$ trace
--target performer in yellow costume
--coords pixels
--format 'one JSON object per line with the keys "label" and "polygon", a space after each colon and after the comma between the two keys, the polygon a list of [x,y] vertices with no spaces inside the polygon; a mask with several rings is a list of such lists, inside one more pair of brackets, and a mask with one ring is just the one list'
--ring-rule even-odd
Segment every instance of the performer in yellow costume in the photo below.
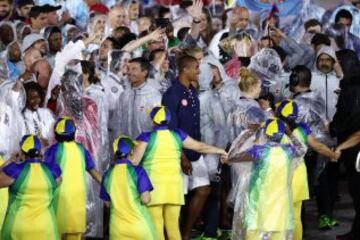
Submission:
{"label": "performer in yellow costume", "polygon": [[86,176],[87,171],[96,181],[100,183],[101,177],[95,169],[95,165],[89,152],[79,143],[74,141],[75,133],[76,129],[74,121],[68,118],[60,118],[55,125],[55,137],[58,142],[50,147],[45,154],[45,162],[55,163],[59,165],[63,173],[62,182],[55,194],[54,205],[58,227],[63,239],[70,240],[80,240],[85,232],[86,230],[86,195],[87,191]]}
{"label": "performer in yellow costume", "polygon": [[[336,159],[338,158],[337,154],[328,148],[328,147],[317,140],[312,136],[312,132],[308,125],[303,122],[295,123],[296,119],[299,118],[299,110],[297,105],[294,101],[290,100],[284,100],[277,104],[276,113],[277,116],[287,122],[293,130],[293,135],[301,142],[306,145],[310,145],[316,151],[332,159]],[[302,225],[301,216],[302,202],[309,199],[309,192],[307,170],[304,159],[301,159],[298,166],[296,166],[293,176],[292,185],[293,200],[294,216],[294,222],[295,226],[293,238],[295,240],[303,240],[303,229]],[[285,137],[282,142],[288,142],[289,140],[289,139]]]}
{"label": "performer in yellow costume", "polygon": [[26,135],[21,140],[20,145],[22,152],[25,156],[25,160],[18,164],[13,162],[5,166],[0,173],[0,187],[9,187],[10,199],[6,215],[1,234],[1,240],[15,240],[19,239],[24,240],[40,240],[59,239],[59,235],[53,205],[54,192],[60,179],[61,173],[60,167],[52,163],[45,163],[40,160],[41,142],[39,138],[33,135]]}
{"label": "performer in yellow costume", "polygon": [[150,114],[154,125],[153,131],[142,133],[137,139],[138,143],[135,147],[134,155],[132,160],[135,165],[140,164],[147,172],[154,187],[154,191],[150,192],[151,200],[148,206],[148,210],[155,226],[156,230],[156,236],[158,240],[165,240],[164,227],[167,235],[167,239],[176,240],[181,240],[179,225],[180,208],[184,203],[183,181],[181,173],[180,158],[182,147],[203,153],[216,154],[222,154],[224,158],[228,154],[222,149],[211,146],[193,139],[180,129],[176,129],[172,130],[168,128],[168,124],[171,118],[169,110],[165,106],[154,107]]}
{"label": "performer in yellow costume", "polygon": [[303,156],[306,150],[302,143],[292,135],[290,136],[291,140],[291,144],[286,144],[280,143],[285,134],[285,125],[281,120],[275,119],[266,121],[263,130],[266,137],[264,144],[259,145],[255,145],[235,158],[230,160],[234,162],[239,161],[253,161],[249,185],[247,191],[247,195],[244,201],[239,204],[245,205],[240,209],[245,209],[241,214],[242,221],[239,226],[233,226],[241,228],[242,235],[238,239],[253,240],[265,239],[274,240],[285,240],[292,236],[294,227],[293,218],[293,211],[291,191],[292,171],[292,166],[295,158]]}
{"label": "performer in yellow costume", "polygon": [[[8,204],[8,189],[6,188],[2,189],[0,189],[0,233],[2,228],[2,227],[6,212]],[[2,156],[0,154],[0,169],[1,169],[5,162]]]}
{"label": "performer in yellow costume", "polygon": [[110,240],[155,240],[156,236],[155,229],[149,214],[145,205],[150,201],[150,193],[153,189],[152,185],[148,176],[143,168],[139,166],[133,166],[131,162],[127,158],[132,151],[135,144],[129,137],[121,136],[114,141],[113,146],[115,156],[115,160],[114,164],[104,175],[101,187],[100,197],[110,205]]}

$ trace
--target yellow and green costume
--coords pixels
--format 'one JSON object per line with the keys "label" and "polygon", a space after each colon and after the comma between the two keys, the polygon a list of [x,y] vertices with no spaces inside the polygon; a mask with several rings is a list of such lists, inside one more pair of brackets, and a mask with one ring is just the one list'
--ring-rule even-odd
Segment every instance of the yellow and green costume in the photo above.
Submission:
{"label": "yellow and green costume", "polygon": [[56,180],[61,174],[61,170],[56,164],[44,163],[36,159],[28,159],[21,164],[11,163],[3,168],[3,172],[8,176],[14,179],[13,183],[9,188],[10,195],[8,208],[1,234],[2,240],[11,240],[15,239],[30,240],[36,239],[39,240],[59,239],[59,234],[56,222],[55,214],[53,206],[54,193],[57,186]]}
{"label": "yellow and green costume", "polygon": [[76,234],[81,233],[85,233],[86,229],[86,195],[87,191],[86,176],[86,172],[96,168],[90,154],[81,144],[74,141],[70,141],[68,142],[62,142],[52,145],[45,154],[45,162],[54,162],[59,165],[63,173],[61,184],[55,193],[54,205],[59,231],[62,234],[71,233]]}
{"label": "yellow and green costume", "polygon": [[[8,188],[2,188],[4,189],[0,189],[0,233],[2,228],[2,227],[6,212],[8,204]],[[2,156],[0,154],[0,168],[5,162]]]}
{"label": "yellow and green costume", "polygon": [[161,240],[164,239],[164,226],[169,239],[181,239],[179,228],[179,218],[181,205],[184,205],[183,182],[181,172],[180,159],[182,148],[182,142],[187,138],[187,134],[180,130],[171,130],[165,125],[155,126],[153,131],[141,134],[138,138],[137,141],[147,142],[147,146],[143,158],[140,163],[141,165],[146,171],[154,187],[154,191],[151,192],[151,200],[148,205],[148,209],[156,228],[157,234],[157,239]]}
{"label": "yellow and green costume", "polygon": [[143,168],[139,167],[134,167],[129,160],[125,159],[115,161],[115,165],[105,173],[102,183],[100,196],[103,200],[111,202],[110,215],[110,240],[124,239],[133,240],[156,240],[156,235],[152,221],[145,205],[142,204],[140,198],[141,193],[152,190],[153,188],[147,175]]}

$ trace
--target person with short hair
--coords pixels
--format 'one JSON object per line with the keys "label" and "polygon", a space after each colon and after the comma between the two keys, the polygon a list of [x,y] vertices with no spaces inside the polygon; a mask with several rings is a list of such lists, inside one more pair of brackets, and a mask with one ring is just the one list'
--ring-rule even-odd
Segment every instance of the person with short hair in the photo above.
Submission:
{"label": "person with short hair", "polygon": [[345,9],[340,9],[342,10],[338,11],[335,17],[335,23],[341,25],[344,29],[344,40],[343,46],[339,46],[339,47],[353,50],[357,53],[358,57],[360,56],[360,38],[350,32],[350,27],[352,26],[353,22],[353,16],[350,11],[349,11]]}
{"label": "person with short hair", "polygon": [[29,13],[29,17],[31,21],[31,26],[33,33],[38,33],[40,32],[42,28],[46,27],[48,24],[47,14],[41,6],[33,6],[30,11]]}
{"label": "person with short hair", "polygon": [[[164,94],[162,100],[162,104],[169,109],[172,118],[169,124],[169,129],[174,129],[179,128],[186,132],[189,136],[198,141],[201,141],[200,124],[200,106],[198,94],[193,85],[198,85],[198,76],[200,72],[199,65],[199,61],[193,57],[185,55],[178,60],[178,67],[179,75],[178,79]],[[181,164],[183,172],[184,186],[184,195],[193,190],[195,191],[187,207],[184,225],[182,235],[182,239],[187,240],[190,238],[190,232],[192,227],[200,213],[210,192],[210,185],[209,177],[204,159],[199,153],[187,149],[182,151],[181,160]]]}
{"label": "person with short hair", "polygon": [[42,147],[40,139],[33,135],[26,135],[21,139],[20,146],[22,158],[20,162],[11,162],[0,170],[0,188],[9,187],[10,197],[12,199],[9,203],[7,212],[1,233],[1,239],[33,239],[46,240],[50,239],[59,240],[59,235],[55,217],[55,212],[53,206],[54,196],[57,186],[61,180],[61,170],[57,164],[53,162],[43,162],[41,159],[41,153]]}
{"label": "person with short hair", "polygon": [[18,1],[18,3],[16,5],[16,15],[14,18],[18,20],[25,21],[29,18],[29,14],[31,9],[35,4],[33,0],[21,0],[23,1]]}
{"label": "person with short hair", "polygon": [[9,20],[11,16],[12,12],[13,0],[0,0],[0,21]]}
{"label": "person with short hair", "polygon": [[44,91],[38,83],[33,82],[29,82],[24,84],[24,88],[26,93],[26,105],[22,112],[23,119],[26,131],[26,134],[32,134],[37,136],[41,139],[43,146],[48,146],[54,139],[53,131],[53,127],[55,123],[55,119],[51,111],[47,108],[42,107],[44,102]]}
{"label": "person with short hair", "polygon": [[148,60],[144,58],[134,58],[129,61],[128,77],[131,87],[122,92],[116,105],[114,113],[111,120],[112,132],[115,136],[122,134],[135,138],[142,132],[151,130],[151,120],[148,113],[155,106],[159,105],[161,101],[161,94],[156,86],[152,82],[153,79],[149,79],[148,77],[150,69],[150,64]]}

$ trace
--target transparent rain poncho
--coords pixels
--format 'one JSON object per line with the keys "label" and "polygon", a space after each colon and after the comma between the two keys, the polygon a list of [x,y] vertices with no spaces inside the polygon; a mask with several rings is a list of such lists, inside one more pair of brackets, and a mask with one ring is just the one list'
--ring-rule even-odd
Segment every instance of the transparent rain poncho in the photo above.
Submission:
{"label": "transparent rain poncho", "polygon": [[241,98],[237,101],[235,105],[227,117],[227,123],[229,130],[229,138],[231,142],[239,135],[245,130],[249,128],[249,126],[254,125],[254,124],[259,125],[264,122],[266,117],[264,113],[256,100],[252,99]]}
{"label": "transparent rain poncho", "polygon": [[142,132],[146,131],[150,131],[152,128],[152,121],[149,114],[153,107],[161,104],[161,96],[160,92],[147,81],[140,86],[136,87],[132,87],[122,92],[116,105],[114,113],[110,122],[112,136],[116,137],[120,135],[127,135],[134,139],[138,137]]}
{"label": "transparent rain poncho", "polygon": [[123,89],[129,88],[129,84],[125,75],[123,72],[122,66],[124,65],[124,61],[125,61],[131,58],[130,54],[124,51],[118,50],[114,50],[109,52],[108,61],[108,76],[115,78],[117,82],[121,85]]}
{"label": "transparent rain poncho", "polygon": [[[234,239],[245,239],[249,238],[260,239],[271,239],[271,237],[276,237],[283,240],[292,239],[292,233],[294,226],[293,222],[292,201],[292,195],[291,186],[293,170],[293,166],[299,159],[303,157],[306,151],[305,145],[295,137],[290,137],[290,144],[280,144],[269,140],[263,136],[261,129],[255,132],[250,130],[244,131],[234,142],[229,152],[229,160],[233,162],[232,169],[237,176],[229,200],[234,203],[233,235]],[[244,156],[244,152],[251,162],[239,162]]]}
{"label": "transparent rain poncho", "polygon": [[[312,136],[319,141],[331,148],[336,145],[336,140],[329,135],[326,131],[326,123],[327,125],[325,110],[325,102],[321,96],[319,92],[306,92],[296,96],[293,100],[298,106],[299,110],[298,118],[296,120],[297,123],[303,122],[308,125],[312,132]],[[316,163],[315,169],[313,173],[314,175],[315,183],[316,185],[317,179],[325,168],[330,159],[324,156],[319,154]]]}
{"label": "transparent rain poncho", "polygon": [[18,152],[18,145],[21,139],[24,134],[25,130],[24,124],[22,119],[21,111],[25,106],[26,99],[25,91],[22,87],[19,92],[15,92],[13,88],[16,82],[8,80],[8,69],[4,61],[0,60],[0,125],[1,129],[0,134],[1,141],[0,142],[0,153],[5,159],[9,158],[12,153]]}
{"label": "transparent rain poncho", "polygon": [[214,66],[218,68],[221,77],[223,82],[230,80],[232,79],[227,75],[223,66],[220,62],[220,61],[215,58],[212,54],[210,54],[203,58],[202,62],[201,60],[200,68],[199,83],[200,87],[200,91],[205,91],[211,89],[213,75],[212,71],[211,66]]}
{"label": "transparent rain poncho", "polygon": [[251,56],[251,61],[249,66],[248,67],[249,70],[253,73],[260,79],[262,80],[262,85],[264,86],[268,86],[271,84],[269,83],[274,83],[276,78],[281,74],[283,67],[280,59],[276,51],[272,49],[267,48],[263,48],[252,57]]}
{"label": "transparent rain poncho", "polygon": [[[218,88],[212,89],[204,92],[199,96],[200,102],[200,127],[201,131],[202,141],[208,144],[216,146],[225,149],[229,141],[229,137],[226,125],[226,116],[223,105],[223,100],[221,97],[220,90],[224,84],[223,82]],[[212,154],[206,154],[203,159],[206,161],[211,181],[215,181],[216,175],[218,171],[219,156]]]}
{"label": "transparent rain poncho", "polygon": [[[101,151],[101,130],[99,125],[98,112],[98,107],[95,101],[90,98],[85,96],[82,84],[82,76],[79,72],[69,69],[67,69],[61,79],[61,93],[58,102],[60,111],[59,116],[68,116],[74,119],[77,130],[76,135],[76,141],[80,142],[90,153],[94,160],[96,166],[98,171],[102,164],[99,154]],[[103,237],[103,223],[98,219],[102,219],[103,213],[103,206],[98,196],[99,190],[99,185],[87,174],[87,202],[86,206],[87,210],[87,227],[86,236],[91,237]]]}
{"label": "transparent rain poncho", "polygon": [[321,97],[320,93],[311,91],[312,92],[308,92],[302,93],[296,96],[293,100],[297,105],[299,109],[298,117],[296,120],[297,123],[303,122],[307,124],[311,130],[314,137],[318,140],[327,145],[335,144],[334,143],[330,136],[326,132],[326,125],[325,102],[323,98]]}

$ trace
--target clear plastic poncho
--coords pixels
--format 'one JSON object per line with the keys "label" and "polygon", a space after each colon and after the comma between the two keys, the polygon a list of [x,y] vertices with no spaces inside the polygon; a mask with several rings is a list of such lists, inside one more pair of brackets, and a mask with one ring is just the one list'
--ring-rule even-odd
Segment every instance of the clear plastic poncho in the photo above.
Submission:
{"label": "clear plastic poncho", "polygon": [[[65,71],[65,72],[61,79],[61,91],[58,102],[59,116],[68,116],[74,119],[77,131],[76,134],[76,141],[81,143],[90,153],[98,170],[100,170],[100,166],[103,166],[102,160],[100,156],[102,143],[101,136],[101,129],[99,125],[98,112],[98,107],[97,103],[85,95],[82,83],[82,75],[78,72],[70,69]],[[87,227],[86,236],[91,237],[103,237],[103,221],[101,221],[103,214],[103,205],[98,196],[100,189],[98,184],[87,174],[87,202],[86,206],[87,210]]]}
{"label": "clear plastic poncho", "polygon": [[235,106],[231,109],[229,114],[227,117],[227,125],[229,129],[229,138],[231,143],[238,135],[240,135],[244,130],[248,129],[250,125],[255,124],[259,125],[264,122],[266,117],[264,113],[260,107],[257,101],[253,99],[242,98],[237,101]]}
{"label": "clear plastic poncho", "polygon": [[[306,123],[312,131],[312,136],[319,141],[331,148],[332,147],[336,146],[336,139],[331,138],[329,134],[326,131],[326,126],[325,101],[318,92],[306,92],[296,96],[293,100],[298,106],[299,110],[299,115],[296,121]],[[324,156],[319,154],[318,157],[315,168],[312,174],[314,174],[315,184],[317,180],[321,173],[325,168],[330,159]]]}
{"label": "clear plastic poncho", "polygon": [[[234,239],[246,239],[251,237],[255,239],[269,239],[276,236],[282,240],[292,239],[293,224],[292,197],[291,185],[294,166],[304,155],[306,151],[306,146],[295,137],[291,137],[290,144],[281,144],[269,141],[263,134],[260,128],[255,132],[248,130],[244,131],[234,142],[229,152],[229,160],[233,162],[232,169],[236,177],[229,200],[234,204],[233,233]],[[237,162],[244,152],[248,153],[252,160],[249,162]]]}
{"label": "clear plastic poncho", "polygon": [[[209,90],[204,92],[199,96],[200,104],[200,120],[201,140],[206,143],[215,146],[219,147],[224,149],[228,145],[229,139],[228,133],[226,125],[226,116],[223,105],[223,100],[221,99],[220,90],[224,84],[223,82],[218,88]],[[210,154],[206,154],[203,159],[206,161],[211,181],[216,181],[216,175],[218,171],[219,157],[218,155]]]}
{"label": "clear plastic poncho", "polygon": [[269,83],[274,83],[275,79],[281,74],[283,67],[280,59],[276,51],[272,49],[268,48],[263,48],[252,57],[251,56],[251,61],[248,67],[249,70],[253,73],[260,79],[262,80],[262,85],[264,86],[268,86],[271,84]]}
{"label": "clear plastic poncho", "polygon": [[318,140],[327,145],[335,144],[334,143],[326,132],[326,123],[325,104],[325,100],[321,97],[320,93],[311,91],[312,92],[305,92],[300,94],[296,96],[293,100],[297,105],[299,109],[298,117],[296,120],[297,123],[303,122],[307,124],[311,130],[314,137]]}
{"label": "clear plastic poncho", "polygon": [[19,143],[21,139],[25,132],[24,122],[21,114],[21,110],[25,107],[26,97],[25,91],[22,87],[19,92],[15,92],[13,88],[16,82],[8,80],[8,69],[6,63],[0,59],[0,129],[1,127],[0,136],[1,139],[0,144],[0,154],[5,158],[3,159],[8,159],[12,154],[18,152],[19,148]]}
{"label": "clear plastic poncho", "polygon": [[129,136],[134,139],[138,137],[142,132],[146,131],[150,131],[152,128],[152,121],[149,114],[153,107],[161,104],[161,93],[147,81],[138,87],[132,87],[122,92],[115,108],[115,111],[110,122],[112,139],[118,137],[120,134]]}

